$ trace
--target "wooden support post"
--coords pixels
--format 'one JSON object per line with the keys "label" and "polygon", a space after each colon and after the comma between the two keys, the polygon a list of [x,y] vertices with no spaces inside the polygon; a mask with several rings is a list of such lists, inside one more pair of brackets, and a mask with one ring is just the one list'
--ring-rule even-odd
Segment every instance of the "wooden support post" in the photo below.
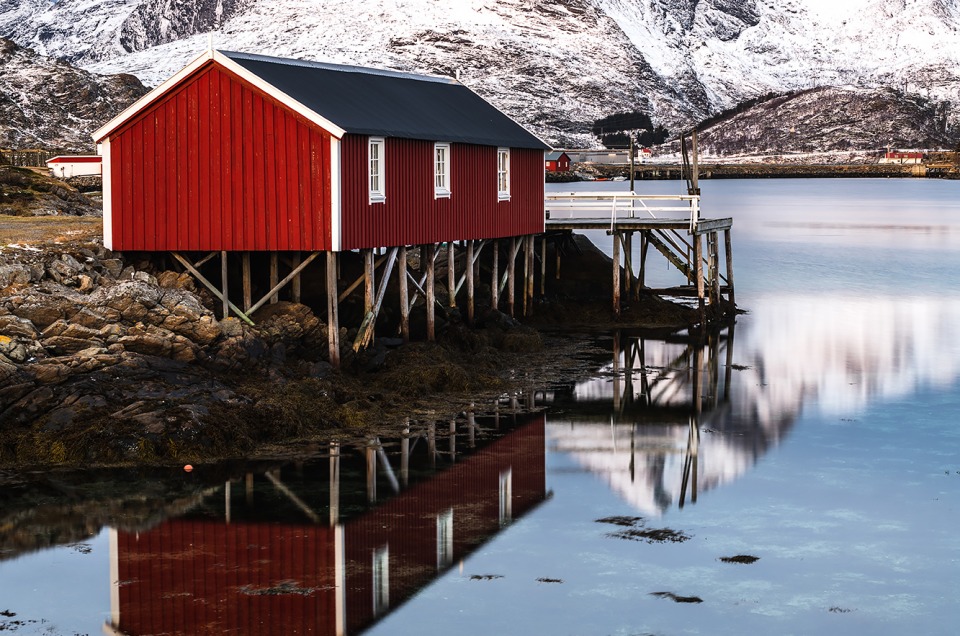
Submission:
{"label": "wooden support post", "polygon": [[474,321],[475,308],[474,287],[474,276],[476,265],[474,261],[474,252],[475,240],[467,240],[466,253],[467,266],[466,273],[467,295],[467,316],[468,324],[472,325]]}
{"label": "wooden support post", "polygon": [[364,314],[369,313],[373,307],[375,290],[374,253],[372,249],[364,249],[362,252],[364,268]]}
{"label": "wooden support post", "polygon": [[252,293],[251,274],[250,253],[248,252],[243,252],[241,257],[242,261],[242,274],[243,296],[243,307],[245,312],[248,312],[252,303]]}
{"label": "wooden support post", "polygon": [[527,238],[528,246],[527,255],[528,253],[527,282],[527,302],[529,310],[524,315],[529,315],[533,310],[534,287],[535,281],[535,236],[529,235]]}
{"label": "wooden support post", "polygon": [[703,267],[701,235],[695,233],[692,238],[693,240],[693,253],[692,257],[695,264],[695,277],[701,327],[705,325],[705,297],[704,276]]}
{"label": "wooden support post", "polygon": [[[269,280],[270,288],[274,289],[277,285],[279,278],[278,259],[278,255],[275,251],[270,253],[270,278]],[[270,298],[270,304],[274,304],[278,302],[279,298],[278,293],[273,293]]]}
{"label": "wooden support post", "polygon": [[709,281],[710,287],[709,294],[710,304],[716,307],[719,303],[720,295],[719,255],[719,238],[717,232],[713,231],[707,235],[708,249],[708,255]]}
{"label": "wooden support post", "polygon": [[620,243],[618,234],[615,230],[612,236],[613,240],[612,261],[613,274],[612,289],[612,298],[613,312],[618,320],[621,313],[621,300],[620,296],[621,292],[620,251]]}
{"label": "wooden support post", "polygon": [[250,309],[251,313],[256,311],[266,303],[268,299],[276,294],[297,275],[305,269],[313,260],[319,256],[321,252],[313,252],[310,256],[298,265],[297,269],[295,269],[282,280],[277,283],[272,289],[268,291],[266,295],[253,305]]}
{"label": "wooden support post", "polygon": [[[339,294],[338,301],[343,302],[348,296],[362,284],[364,283],[365,278],[365,274],[361,274],[356,280],[343,291]],[[380,267],[387,257],[381,257],[375,261],[374,268]],[[339,271],[339,262],[338,264],[338,273]],[[339,273],[337,277],[339,280]]]}
{"label": "wooden support post", "polygon": [[200,273],[198,269],[185,258],[177,252],[171,252],[172,256],[179,262],[199,281],[212,293],[218,298],[228,305],[242,320],[252,326],[254,325],[253,321],[249,318],[247,314],[228,300],[227,295],[221,291]]}
{"label": "wooden support post", "polygon": [[559,281],[561,277],[561,242],[558,238],[555,242],[555,279]]}
{"label": "wooden support post", "polygon": [[448,295],[448,305],[451,309],[456,307],[456,283],[455,260],[455,247],[453,241],[447,243]]}
{"label": "wooden support post", "polygon": [[426,259],[426,273],[427,277],[426,284],[426,309],[427,331],[427,338],[428,342],[435,342],[435,256],[437,248],[436,244],[425,245]]}
{"label": "wooden support post", "polygon": [[326,280],[327,302],[327,318],[329,361],[333,368],[338,369],[340,365],[339,342],[337,276],[338,256],[336,252],[327,251],[326,256]]}
{"label": "wooden support post", "polygon": [[735,306],[734,276],[732,250],[731,229],[724,229],[724,235],[725,257],[726,265],[728,292],[728,299],[731,306]]}
{"label": "wooden support post", "polygon": [[379,290],[377,291],[374,303],[370,310],[366,313],[359,329],[353,346],[354,352],[359,351],[360,348],[368,346],[373,340],[376,321],[386,290],[388,286],[393,267],[396,261],[397,255],[399,248],[394,247],[389,254],[387,264],[384,271]]}
{"label": "wooden support post", "polygon": [[529,295],[528,290],[530,281],[532,277],[532,273],[530,265],[530,237],[526,236],[521,238],[523,249],[523,275],[522,282],[523,286],[522,295],[522,315],[527,317],[529,310]]}
{"label": "wooden support post", "polygon": [[[296,303],[300,303],[302,299],[302,295],[301,278],[300,273],[296,273],[292,282],[292,301]],[[301,263],[301,252],[295,251],[292,257],[292,267],[296,271]]]}
{"label": "wooden support post", "polygon": [[641,242],[640,257],[639,274],[635,292],[635,296],[638,300],[640,290],[646,285],[645,278],[645,264],[647,256],[649,244],[649,230],[641,231]]}
{"label": "wooden support post", "polygon": [[492,242],[492,263],[491,268],[492,272],[491,283],[491,308],[497,310],[499,303],[499,273],[498,269],[499,261],[499,240],[494,239]]}
{"label": "wooden support post", "polygon": [[507,293],[508,311],[511,317],[515,316],[515,265],[518,246],[518,241],[516,237],[512,237],[511,240],[509,254],[510,257],[507,264],[508,271],[507,282],[508,280]]}
{"label": "wooden support post", "polygon": [[626,276],[625,282],[624,293],[627,298],[632,298],[633,284],[632,248],[632,231],[628,231],[622,234],[624,251],[624,264]]}
{"label": "wooden support post", "polygon": [[541,251],[540,286],[540,297],[542,298],[546,296],[546,288],[547,268],[546,264],[547,258],[547,240],[545,234],[541,238]]}
{"label": "wooden support post", "polygon": [[228,251],[221,251],[221,272],[222,294],[222,304],[223,318],[229,317],[230,305],[228,298]]}
{"label": "wooden support post", "polygon": [[409,316],[410,310],[407,278],[408,274],[407,253],[407,248],[404,246],[400,248],[399,261],[399,287],[400,301],[401,323],[401,336],[404,343],[408,343],[410,339],[409,322]]}

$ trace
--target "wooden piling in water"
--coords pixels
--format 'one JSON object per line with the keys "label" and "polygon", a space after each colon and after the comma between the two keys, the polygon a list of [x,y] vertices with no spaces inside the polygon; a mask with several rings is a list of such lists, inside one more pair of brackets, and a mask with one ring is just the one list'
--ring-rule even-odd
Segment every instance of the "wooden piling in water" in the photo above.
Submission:
{"label": "wooden piling in water", "polygon": [[329,363],[337,370],[340,366],[339,341],[338,301],[337,282],[338,257],[336,252],[328,251],[326,255],[326,276],[327,310],[328,350]]}
{"label": "wooden piling in water", "polygon": [[399,256],[399,288],[400,302],[401,324],[401,336],[404,343],[409,343],[410,338],[409,319],[410,308],[407,277],[408,275],[407,250],[406,246],[401,246]]}
{"label": "wooden piling in water", "polygon": [[456,282],[455,259],[455,243],[451,241],[447,243],[447,258],[448,280],[448,305],[451,309],[456,307]]}
{"label": "wooden piling in water", "polygon": [[428,342],[435,342],[435,270],[436,244],[430,244],[425,246],[426,258],[426,302],[427,338]]}
{"label": "wooden piling in water", "polygon": [[473,325],[475,310],[474,285],[474,276],[476,266],[474,256],[474,252],[475,240],[467,240],[466,255],[467,265],[466,274],[467,296],[467,318],[468,324]]}
{"label": "wooden piling in water", "polygon": [[733,265],[732,246],[731,229],[724,229],[724,236],[725,258],[726,265],[728,292],[728,300],[731,306],[735,306],[734,274]]}
{"label": "wooden piling in water", "polygon": [[492,261],[491,268],[492,272],[491,283],[491,307],[494,311],[498,309],[499,301],[499,273],[498,269],[499,261],[499,240],[492,240]]}
{"label": "wooden piling in water", "polygon": [[518,247],[518,240],[515,236],[510,239],[509,259],[507,265],[507,282],[507,295],[508,311],[511,317],[515,316],[515,264]]}
{"label": "wooden piling in water", "polygon": [[705,291],[704,282],[703,261],[701,252],[702,248],[701,237],[698,233],[692,236],[693,259],[695,264],[695,280],[700,321],[701,326],[705,324]]}
{"label": "wooden piling in water", "polygon": [[619,319],[621,312],[621,292],[620,288],[621,284],[620,259],[620,243],[616,231],[612,233],[613,239],[612,262],[613,273],[612,290],[612,302],[614,315]]}

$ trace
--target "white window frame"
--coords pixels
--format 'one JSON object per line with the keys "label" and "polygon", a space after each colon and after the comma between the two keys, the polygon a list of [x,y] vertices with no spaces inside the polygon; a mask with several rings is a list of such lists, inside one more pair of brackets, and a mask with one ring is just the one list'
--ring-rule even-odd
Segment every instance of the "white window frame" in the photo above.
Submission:
{"label": "white window frame", "polygon": [[369,203],[385,203],[385,138],[371,137],[368,143],[368,179]]}
{"label": "white window frame", "polygon": [[509,201],[511,197],[510,192],[510,148],[497,148],[497,177],[498,201]]}
{"label": "white window frame", "polygon": [[[449,198],[451,195],[451,160],[450,155],[451,151],[451,147],[449,143],[436,142],[434,146],[433,158],[434,174],[435,198]],[[441,160],[440,156],[441,150],[443,154]]]}

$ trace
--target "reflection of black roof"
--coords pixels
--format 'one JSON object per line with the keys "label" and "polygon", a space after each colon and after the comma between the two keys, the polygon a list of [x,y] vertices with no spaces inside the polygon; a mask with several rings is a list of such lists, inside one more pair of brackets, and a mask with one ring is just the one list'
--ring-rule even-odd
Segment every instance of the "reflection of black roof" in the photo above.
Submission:
{"label": "reflection of black roof", "polygon": [[542,141],[459,82],[450,79],[365,68],[270,57],[234,52],[220,51],[225,56],[313,111],[350,133],[370,135],[521,148],[549,149]]}

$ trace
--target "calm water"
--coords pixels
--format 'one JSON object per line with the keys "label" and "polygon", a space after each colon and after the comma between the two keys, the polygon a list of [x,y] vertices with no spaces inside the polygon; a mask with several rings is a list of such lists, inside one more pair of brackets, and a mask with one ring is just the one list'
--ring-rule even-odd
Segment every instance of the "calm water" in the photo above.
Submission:
{"label": "calm water", "polygon": [[[201,467],[190,475],[172,471],[58,477],[6,487],[0,499],[0,631],[22,634],[318,633],[423,634],[954,634],[960,621],[960,283],[960,183],[894,180],[704,181],[704,216],[733,216],[737,301],[750,312],[703,348],[613,334],[602,341],[611,351],[593,380],[504,398],[496,418],[412,424],[409,433],[372,440],[368,448],[337,447],[297,464]],[[670,283],[673,276],[655,253],[650,256],[652,283]],[[645,192],[679,192],[676,181],[637,185]],[[530,401],[547,408],[542,414],[519,415]],[[759,558],[749,565],[721,561],[740,554]],[[614,189],[624,185],[604,183],[584,187]]]}

